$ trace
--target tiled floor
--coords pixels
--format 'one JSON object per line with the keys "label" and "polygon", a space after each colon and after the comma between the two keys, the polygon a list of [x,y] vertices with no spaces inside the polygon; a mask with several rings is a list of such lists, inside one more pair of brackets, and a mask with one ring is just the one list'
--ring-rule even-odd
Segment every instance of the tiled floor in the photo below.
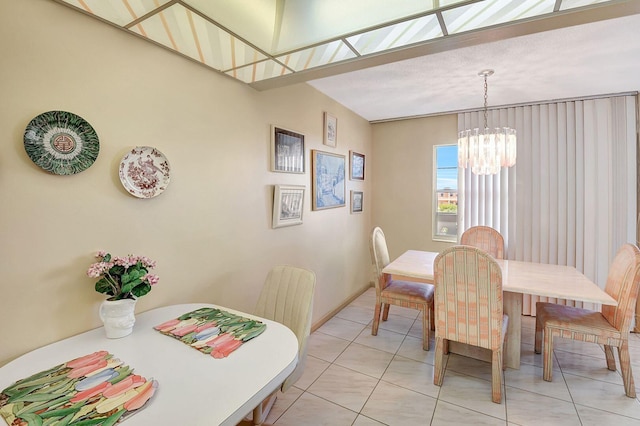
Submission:
{"label": "tiled floor", "polygon": [[[392,306],[388,322],[381,322],[378,336],[371,336],[371,323],[375,298],[374,290],[370,289],[311,335],[305,373],[294,387],[279,396],[267,420],[276,426],[327,425],[333,426],[414,425],[569,425],[607,426],[640,425],[640,401],[625,396],[620,373],[607,370],[603,349],[597,345],[556,339],[553,382],[542,381],[542,355],[533,355],[534,320],[523,316],[522,345],[522,364],[520,370],[507,369],[504,374],[503,404],[491,403],[490,364],[453,354],[449,355],[443,387],[433,386],[434,341],[429,352],[422,350],[420,312]],[[630,334],[631,356],[637,384],[640,379],[640,335]]]}

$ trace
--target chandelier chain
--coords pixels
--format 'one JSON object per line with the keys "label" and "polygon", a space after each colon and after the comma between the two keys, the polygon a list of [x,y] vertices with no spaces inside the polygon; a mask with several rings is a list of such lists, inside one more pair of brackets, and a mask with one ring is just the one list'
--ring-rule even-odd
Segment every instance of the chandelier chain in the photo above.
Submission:
{"label": "chandelier chain", "polygon": [[487,78],[488,76],[485,72],[484,77],[484,129],[488,128],[488,87]]}

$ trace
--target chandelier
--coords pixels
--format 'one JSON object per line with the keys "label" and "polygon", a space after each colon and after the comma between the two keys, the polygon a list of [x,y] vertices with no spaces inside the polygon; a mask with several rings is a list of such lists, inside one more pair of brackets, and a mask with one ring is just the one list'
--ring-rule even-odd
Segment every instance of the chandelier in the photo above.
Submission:
{"label": "chandelier", "polygon": [[458,167],[463,168],[470,167],[473,174],[480,175],[496,174],[500,172],[501,167],[512,167],[516,162],[516,130],[508,127],[489,128],[487,122],[488,111],[487,96],[487,77],[493,74],[495,70],[483,70],[477,74],[484,77],[484,129],[475,128],[461,131],[458,136]]}

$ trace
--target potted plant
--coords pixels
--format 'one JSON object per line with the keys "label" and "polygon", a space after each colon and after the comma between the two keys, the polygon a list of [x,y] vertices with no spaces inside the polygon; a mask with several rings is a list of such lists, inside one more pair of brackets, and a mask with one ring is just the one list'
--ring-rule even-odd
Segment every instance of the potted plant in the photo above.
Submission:
{"label": "potted plant", "polygon": [[160,277],[148,271],[156,266],[156,262],[144,256],[129,255],[124,257],[113,256],[105,251],[99,251],[96,256],[100,260],[90,265],[86,275],[98,279],[95,285],[95,291],[109,296],[100,306],[100,317],[104,324],[106,333],[108,338],[119,338],[131,334],[135,320],[134,310],[137,299],[150,292],[153,285],[158,283]]}

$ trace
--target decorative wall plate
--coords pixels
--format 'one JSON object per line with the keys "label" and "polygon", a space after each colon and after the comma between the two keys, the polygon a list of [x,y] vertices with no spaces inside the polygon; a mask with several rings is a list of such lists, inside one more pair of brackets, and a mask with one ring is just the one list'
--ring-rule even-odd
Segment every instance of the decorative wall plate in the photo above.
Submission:
{"label": "decorative wall plate", "polygon": [[25,129],[24,140],[25,150],[32,161],[44,170],[57,175],[69,175],[82,172],[93,164],[99,154],[99,142],[97,134],[91,125],[80,117],[72,113],[63,111],[49,111],[39,115],[32,119]]}
{"label": "decorative wall plate", "polygon": [[122,183],[126,190],[131,194],[139,198],[151,198],[156,196],[163,192],[169,184],[170,178],[170,166],[168,161],[162,153],[155,148],[143,146],[134,148],[122,158],[119,168],[119,176]]}

